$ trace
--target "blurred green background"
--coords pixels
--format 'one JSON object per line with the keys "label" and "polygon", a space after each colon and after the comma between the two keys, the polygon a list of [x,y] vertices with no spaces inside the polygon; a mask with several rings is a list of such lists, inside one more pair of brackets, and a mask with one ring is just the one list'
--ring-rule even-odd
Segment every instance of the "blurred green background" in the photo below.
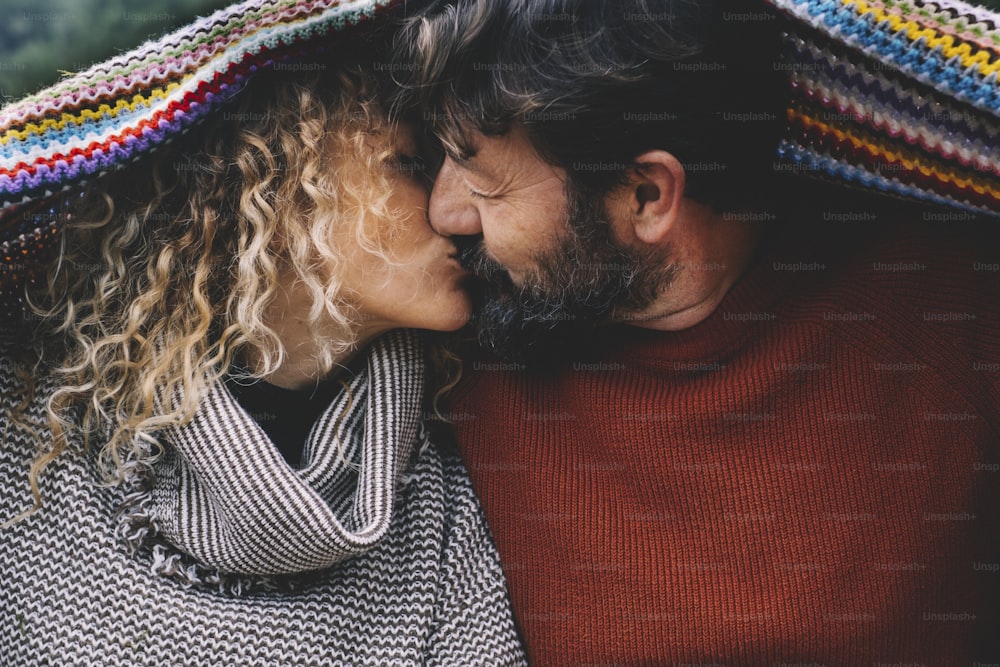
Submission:
{"label": "blurred green background", "polygon": [[[186,24],[194,18],[230,4],[235,0],[0,0],[0,105],[55,82],[65,72],[77,71],[133,47],[174,27]],[[1000,0],[981,0],[979,4],[1000,10]]]}
{"label": "blurred green background", "polygon": [[194,18],[232,4],[234,0],[0,0],[0,102],[4,103],[35,91],[58,80],[64,72],[78,71],[118,53],[126,51],[172,28],[186,24]]}

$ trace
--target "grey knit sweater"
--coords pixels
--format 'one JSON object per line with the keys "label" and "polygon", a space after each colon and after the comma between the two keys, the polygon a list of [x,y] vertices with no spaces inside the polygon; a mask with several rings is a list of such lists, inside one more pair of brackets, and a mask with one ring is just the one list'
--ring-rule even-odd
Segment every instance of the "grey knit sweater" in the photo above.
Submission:
{"label": "grey knit sweater", "polygon": [[[288,466],[263,432],[221,385],[206,397],[190,425],[162,434],[166,452],[147,465],[140,458],[127,464],[127,482],[114,488],[100,485],[91,456],[62,456],[42,476],[43,510],[0,533],[0,666],[9,667],[52,665],[122,666],[407,665],[520,665],[526,662],[514,627],[497,554],[458,454],[431,443],[421,419],[422,360],[413,334],[399,332],[383,337],[371,349],[367,368],[327,410],[310,433],[301,469]],[[16,379],[7,343],[0,343],[0,521],[31,506],[27,476],[36,442],[10,421]],[[43,382],[28,415],[41,418],[42,398],[53,388]]]}

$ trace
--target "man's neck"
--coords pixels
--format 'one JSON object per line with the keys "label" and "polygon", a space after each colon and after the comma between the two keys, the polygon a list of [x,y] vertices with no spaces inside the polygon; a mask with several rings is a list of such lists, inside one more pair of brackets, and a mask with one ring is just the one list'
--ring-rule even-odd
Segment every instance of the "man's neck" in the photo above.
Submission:
{"label": "man's neck", "polygon": [[679,275],[663,298],[644,312],[628,318],[628,323],[633,326],[662,331],[677,331],[693,327],[711,316],[731,289],[746,273],[756,259],[763,230],[758,224],[745,222],[743,216],[727,216],[707,210],[699,219],[693,242],[686,244],[691,249],[681,257],[673,260],[679,265]]}

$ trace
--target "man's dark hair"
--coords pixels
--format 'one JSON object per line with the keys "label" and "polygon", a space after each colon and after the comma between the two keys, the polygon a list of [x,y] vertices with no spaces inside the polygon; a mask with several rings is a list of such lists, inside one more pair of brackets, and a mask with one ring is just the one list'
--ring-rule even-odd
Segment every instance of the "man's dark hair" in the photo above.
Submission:
{"label": "man's dark hair", "polygon": [[572,185],[605,194],[621,182],[637,156],[650,149],[668,150],[685,165],[688,195],[723,209],[745,202],[743,196],[759,189],[761,175],[769,173],[779,130],[784,122],[784,79],[775,64],[779,45],[780,20],[765,7],[746,2],[671,0],[441,0],[413,18],[400,34],[397,52],[410,76],[403,87],[449,150],[463,155],[470,152],[469,129],[493,136],[506,134],[515,123],[522,123],[541,158],[568,171]]}

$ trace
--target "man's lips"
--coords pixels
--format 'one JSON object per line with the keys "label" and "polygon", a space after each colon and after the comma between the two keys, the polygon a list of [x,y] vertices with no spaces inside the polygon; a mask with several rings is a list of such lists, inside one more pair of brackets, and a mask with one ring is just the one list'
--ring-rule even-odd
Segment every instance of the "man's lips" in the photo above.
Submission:
{"label": "man's lips", "polygon": [[484,251],[479,244],[458,247],[456,255],[458,260],[464,268],[477,275],[481,275],[482,269],[487,268],[493,262],[483,261],[488,259]]}

